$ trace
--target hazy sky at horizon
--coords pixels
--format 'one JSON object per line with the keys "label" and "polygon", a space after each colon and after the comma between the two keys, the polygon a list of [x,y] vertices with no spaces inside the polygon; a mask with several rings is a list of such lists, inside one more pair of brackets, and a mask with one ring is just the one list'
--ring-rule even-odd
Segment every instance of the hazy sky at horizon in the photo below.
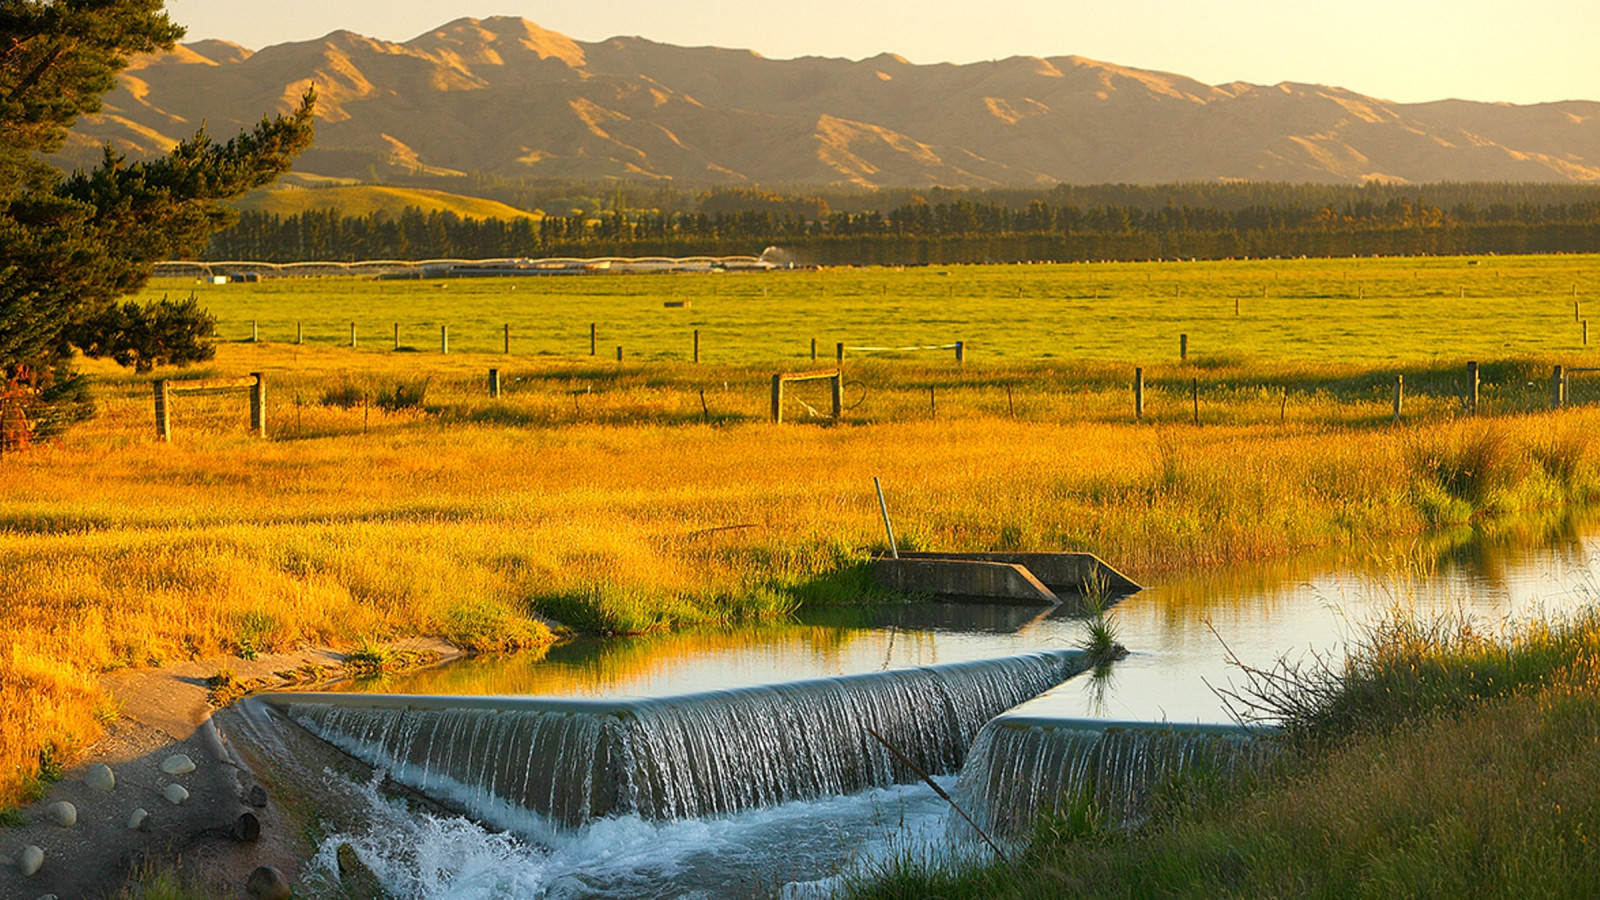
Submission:
{"label": "hazy sky at horizon", "polygon": [[1294,81],[1335,85],[1384,99],[1411,102],[1450,98],[1527,103],[1577,99],[1600,100],[1600,55],[1591,46],[1600,29],[1600,0],[1278,0],[1099,0],[990,0],[984,3],[830,0],[764,6],[727,0],[594,0],[585,4],[564,0],[280,0],[242,4],[233,0],[167,0],[168,15],[189,29],[187,40],[221,38],[253,48],[320,37],[339,28],[390,41],[406,41],[459,17],[519,16],[582,41],[597,41],[619,35],[637,35],[664,43],[749,48],[774,59],[813,55],[858,59],[892,51],[916,63],[967,62],[1016,56],[1083,56],[1123,65],[1174,72],[1209,83]]}

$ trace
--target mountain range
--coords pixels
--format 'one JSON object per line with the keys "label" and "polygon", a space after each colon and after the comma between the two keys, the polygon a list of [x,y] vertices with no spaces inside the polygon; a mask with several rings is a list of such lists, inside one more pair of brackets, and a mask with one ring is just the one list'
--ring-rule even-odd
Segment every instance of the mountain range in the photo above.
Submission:
{"label": "mountain range", "polygon": [[896,186],[985,186],[1238,180],[1327,183],[1474,181],[1600,181],[1600,103],[1586,101],[1517,105],[1448,100],[1404,105],[1318,84],[1206,84],[1180,75],[1129,68],[1074,56],[919,66],[890,53],[858,61],[828,58],[766,59],[751,51],[668,45],[630,36],[582,43],[518,18],[460,19],[402,44],[345,32],[253,51],[225,41],[201,41],[132,61],[99,114],[83,118],[56,161],[69,166],[93,163],[107,140],[135,157],[162,153],[204,123],[214,137],[225,138],[269,113],[287,111],[313,83],[319,95],[317,145],[296,167],[303,174],[338,178],[482,172],[515,177],[669,179],[677,183]]}

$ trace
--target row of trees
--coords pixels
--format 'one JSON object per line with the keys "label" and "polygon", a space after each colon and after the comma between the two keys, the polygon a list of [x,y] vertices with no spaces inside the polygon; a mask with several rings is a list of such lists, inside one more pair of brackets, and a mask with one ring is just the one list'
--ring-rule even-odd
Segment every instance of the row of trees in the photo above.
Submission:
{"label": "row of trees", "polygon": [[774,206],[710,212],[609,212],[508,221],[465,219],[451,213],[408,209],[398,218],[376,214],[351,218],[331,209],[286,216],[247,212],[236,226],[213,237],[205,258],[273,261],[627,255],[735,254],[777,243],[822,263],[903,263],[1309,255],[1579,252],[1600,250],[1600,199],[1546,205],[1498,203],[1484,208],[1465,202],[1446,210],[1421,198],[1393,197],[1385,203],[1347,202],[1342,208],[1256,205],[1235,209],[1173,205],[1153,209],[1112,205],[1083,208],[1036,199],[1021,208],[960,198],[941,203],[911,202],[882,212],[832,212],[812,218]]}

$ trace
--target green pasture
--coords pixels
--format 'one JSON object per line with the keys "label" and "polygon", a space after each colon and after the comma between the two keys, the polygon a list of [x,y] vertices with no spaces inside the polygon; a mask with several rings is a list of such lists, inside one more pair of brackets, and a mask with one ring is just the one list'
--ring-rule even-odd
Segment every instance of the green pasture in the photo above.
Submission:
{"label": "green pasture", "polygon": [[222,341],[248,341],[254,321],[262,342],[293,342],[298,322],[309,345],[348,346],[353,321],[359,349],[392,353],[397,322],[402,348],[437,353],[441,326],[448,326],[452,352],[501,353],[507,324],[514,356],[588,356],[590,323],[598,327],[598,356],[614,360],[619,345],[630,362],[686,360],[698,329],[704,362],[739,364],[808,359],[813,338],[826,359],[839,341],[851,346],[896,347],[966,343],[972,360],[1171,361],[1178,355],[1179,334],[1188,334],[1191,360],[1378,363],[1555,355],[1580,366],[1586,354],[1581,319],[1600,310],[1600,256],[1231,261],[804,270],[782,272],[473,279],[384,280],[350,277],[269,279],[255,284],[212,285],[189,280],[159,279],[145,288],[143,299],[194,292],[217,318]]}

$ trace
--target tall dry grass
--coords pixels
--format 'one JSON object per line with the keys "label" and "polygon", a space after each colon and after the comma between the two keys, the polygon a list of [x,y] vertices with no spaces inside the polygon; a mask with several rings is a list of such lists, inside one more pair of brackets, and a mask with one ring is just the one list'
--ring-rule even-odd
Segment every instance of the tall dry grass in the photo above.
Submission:
{"label": "tall dry grass", "polygon": [[[1586,501],[1600,494],[1600,474],[1586,436],[1600,421],[1597,410],[1467,421],[1440,410],[1418,425],[1380,426],[1371,392],[1313,391],[1284,415],[1277,392],[1251,396],[1199,428],[1173,414],[1139,426],[1126,421],[1126,391],[1111,368],[872,369],[852,392],[874,399],[837,426],[764,424],[761,370],[657,367],[610,374],[553,361],[534,371],[497,405],[481,396],[482,358],[449,356],[430,369],[392,359],[363,377],[374,395],[428,377],[423,405],[323,404],[324,395],[352,378],[345,353],[224,345],[216,371],[268,371],[272,441],[248,438],[238,398],[181,399],[170,446],[153,440],[146,382],[107,372],[100,418],[56,444],[0,459],[0,593],[8,602],[0,672],[0,798],[19,797],[44,751],[66,756],[95,738],[104,709],[99,673],[174,659],[436,634],[480,650],[540,646],[552,639],[545,617],[591,632],[632,632],[779,616],[798,603],[857,598],[867,589],[863,561],[884,545],[870,478],[882,478],[903,544],[930,549],[1088,549],[1139,576],[1368,541],[1511,510]],[[928,409],[924,382],[934,383],[936,407]]]}

